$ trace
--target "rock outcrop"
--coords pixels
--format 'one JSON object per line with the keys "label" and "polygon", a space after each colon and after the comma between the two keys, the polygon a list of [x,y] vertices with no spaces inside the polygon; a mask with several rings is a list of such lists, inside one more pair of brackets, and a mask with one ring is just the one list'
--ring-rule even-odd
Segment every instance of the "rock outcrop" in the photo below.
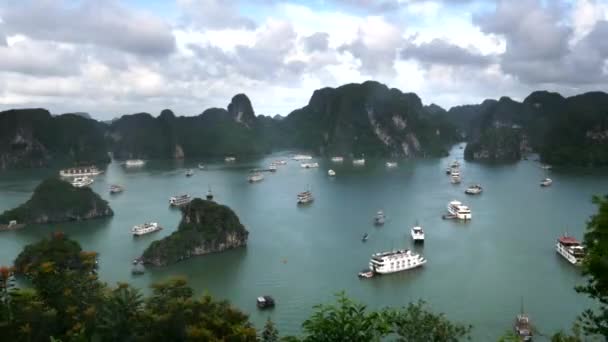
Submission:
{"label": "rock outcrop", "polygon": [[0,215],[0,223],[6,224],[13,220],[21,224],[33,224],[56,223],[87,220],[97,218],[113,216],[113,212],[106,201],[88,187],[80,188],[75,188],[69,183],[59,179],[52,178],[44,181],[36,187],[32,196],[28,201],[16,208],[6,211]]}
{"label": "rock outcrop", "polygon": [[229,207],[209,201],[196,198],[186,206],[182,208],[182,219],[177,230],[169,236],[154,242],[145,250],[141,258],[146,265],[163,266],[193,257],[223,251],[229,249],[246,246],[249,233],[240,222],[237,216]]}

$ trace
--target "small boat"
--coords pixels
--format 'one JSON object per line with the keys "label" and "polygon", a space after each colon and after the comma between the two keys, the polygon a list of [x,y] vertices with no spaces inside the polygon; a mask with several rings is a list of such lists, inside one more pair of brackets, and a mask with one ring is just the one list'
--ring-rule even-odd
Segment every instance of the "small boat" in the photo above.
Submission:
{"label": "small boat", "polygon": [[214,197],[213,193],[212,192],[210,186],[206,195],[206,199],[210,201],[212,201]]}
{"label": "small boat", "polygon": [[365,159],[361,158],[362,159],[354,159],[352,163],[353,163],[354,166],[364,166],[365,164]]}
{"label": "small boat", "polygon": [[573,237],[564,235],[557,239],[556,247],[556,251],[569,262],[574,265],[580,266],[585,256],[585,249],[578,240]]}
{"label": "small boat", "polygon": [[71,185],[77,188],[80,188],[88,186],[94,182],[94,180],[93,179],[86,176],[82,176],[84,177],[79,177],[73,178],[73,180],[69,183],[73,184]]}
{"label": "small boat", "polygon": [[139,225],[135,225],[131,230],[131,231],[134,236],[140,236],[158,231],[163,229],[155,222],[149,222]]}
{"label": "small boat", "polygon": [[335,156],[331,158],[331,161],[335,163],[342,163],[344,160],[345,159],[341,156]]}
{"label": "small boat", "polygon": [[552,166],[547,164],[542,164],[540,165],[541,169],[547,170],[551,170],[552,168]]}
{"label": "small boat", "polygon": [[192,199],[190,195],[186,194],[182,194],[184,195],[172,196],[169,200],[170,206],[177,207],[185,205],[191,202]]}
{"label": "small boat", "polygon": [[546,178],[544,179],[540,182],[540,186],[543,187],[548,187],[552,185],[552,180],[550,178]]}
{"label": "small boat", "polygon": [[334,170],[330,169],[328,171],[328,175],[331,177],[336,176],[336,172]]}
{"label": "small boat", "polygon": [[310,190],[297,194],[297,203],[300,204],[306,204],[311,202],[315,199],[314,198]]}
{"label": "small boat", "polygon": [[468,220],[472,219],[472,215],[470,210],[468,206],[464,205],[459,201],[454,200],[454,201],[449,202],[447,209],[450,215],[452,215],[459,219],[464,220]]}
{"label": "small boat", "polygon": [[365,269],[358,273],[358,277],[360,278],[364,278],[368,279],[373,277],[374,276],[374,272],[368,269]]}
{"label": "small boat", "polygon": [[99,175],[100,174],[104,172],[96,168],[98,167],[92,166],[88,166],[86,167],[77,167],[60,170],[59,173],[61,177],[90,177]]}
{"label": "small boat", "polygon": [[521,309],[521,313],[516,316],[514,324],[514,331],[520,341],[532,341],[533,335],[533,331],[528,314],[524,313],[523,304],[523,298],[522,300]]}
{"label": "small boat", "polygon": [[369,265],[369,270],[376,274],[389,274],[404,271],[423,266],[427,261],[423,256],[406,249],[407,250],[395,250],[384,252],[376,253],[372,255]]}
{"label": "small boat", "polygon": [[194,172],[192,169],[188,169],[185,173],[186,178],[187,177],[189,177],[193,176]]}
{"label": "small boat", "polygon": [[120,193],[124,191],[124,188],[122,186],[118,185],[111,185],[109,190],[110,194],[116,194]]}
{"label": "small boat", "polygon": [[461,183],[461,179],[460,175],[456,174],[458,175],[451,175],[451,179],[450,180],[452,184],[459,184]]}
{"label": "small boat", "polygon": [[483,189],[479,184],[475,184],[475,185],[470,186],[465,190],[465,194],[473,195],[477,195],[482,193]]}
{"label": "small boat", "polygon": [[226,157],[225,157],[224,161],[227,163],[235,162],[236,161],[236,157],[230,156]]}
{"label": "small boat", "polygon": [[0,231],[4,231],[17,230],[22,228],[25,227],[25,224],[19,224],[17,220],[10,220],[8,224],[0,224]]}
{"label": "small boat", "polygon": [[460,164],[457,160],[454,160],[451,164],[450,166],[453,168],[457,168],[461,165]]}
{"label": "small boat", "polygon": [[446,174],[449,175],[451,175],[452,168],[448,167],[446,170]]}
{"label": "small boat", "polygon": [[314,163],[302,163],[299,165],[303,168],[318,168],[319,166],[320,165],[316,162],[312,162]]}
{"label": "small boat", "polygon": [[425,236],[424,235],[424,231],[423,231],[422,227],[417,224],[413,227],[411,229],[411,236],[414,243],[419,242],[424,243]]}
{"label": "small boat", "polygon": [[362,242],[366,242],[367,241],[369,237],[368,233],[364,233],[363,237],[362,238]]}
{"label": "small boat", "polygon": [[398,166],[397,162],[386,162],[386,167],[389,168],[394,168]]}
{"label": "small boat", "polygon": [[128,167],[140,167],[145,165],[145,161],[140,159],[130,159],[126,161],[125,164]]}
{"label": "small boat", "polygon": [[271,308],[275,306],[275,302],[273,298],[269,296],[261,296],[257,298],[257,307],[261,309]]}
{"label": "small boat", "polygon": [[140,275],[145,273],[145,268],[143,262],[139,262],[135,264],[134,265],[131,272],[134,275]]}
{"label": "small boat", "polygon": [[273,162],[276,165],[286,165],[287,163],[287,161],[283,160],[277,160]]}
{"label": "small boat", "polygon": [[263,180],[264,179],[264,175],[260,172],[254,172],[254,173],[248,176],[248,180],[250,183],[259,182]]}
{"label": "small boat", "polygon": [[298,161],[307,160],[311,160],[313,156],[307,155],[298,154],[293,156],[292,159]]}
{"label": "small boat", "polygon": [[384,225],[385,221],[385,216],[382,210],[379,210],[374,218],[374,224],[378,226],[380,225]]}
{"label": "small boat", "polygon": [[276,164],[272,163],[269,166],[268,171],[272,172],[276,172],[277,171],[277,167]]}
{"label": "small boat", "polygon": [[199,163],[198,165],[198,169],[202,170],[206,168],[204,164],[203,163]]}

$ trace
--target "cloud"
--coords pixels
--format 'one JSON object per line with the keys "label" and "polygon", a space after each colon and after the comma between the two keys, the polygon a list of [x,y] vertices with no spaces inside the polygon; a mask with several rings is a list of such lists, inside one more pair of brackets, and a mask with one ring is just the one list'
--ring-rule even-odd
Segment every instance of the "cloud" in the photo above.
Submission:
{"label": "cloud", "polygon": [[87,44],[106,47],[140,55],[162,56],[172,53],[175,47],[175,39],[168,24],[162,20],[146,13],[129,10],[112,0],[106,1],[85,0],[81,2],[74,3],[61,0],[54,1],[50,0],[32,1],[25,0],[0,7],[0,16],[3,21],[6,34],[22,34],[33,39],[80,44]]}
{"label": "cloud", "polygon": [[239,9],[237,6],[237,1],[209,0],[177,0],[177,3],[181,10],[183,15],[182,19],[187,25],[201,28],[210,29],[240,28],[249,29],[253,29],[257,26],[254,21],[239,14]]}
{"label": "cloud", "polygon": [[442,39],[434,39],[430,42],[417,45],[411,42],[407,43],[401,52],[401,57],[405,59],[413,59],[418,61],[424,65],[431,65],[436,64],[445,65],[464,66],[483,67],[493,62],[493,57],[480,54],[480,53],[450,43]]}
{"label": "cloud", "polygon": [[324,32],[317,32],[310,36],[306,37],[302,39],[304,47],[307,52],[316,52],[314,51],[324,52],[328,50],[329,42],[329,34]]}
{"label": "cloud", "polygon": [[70,48],[62,47],[58,43],[46,42],[39,42],[26,39],[15,42],[9,46],[0,46],[0,71],[6,71],[33,75],[48,76],[71,75],[77,74],[80,70],[80,65],[86,57]]}

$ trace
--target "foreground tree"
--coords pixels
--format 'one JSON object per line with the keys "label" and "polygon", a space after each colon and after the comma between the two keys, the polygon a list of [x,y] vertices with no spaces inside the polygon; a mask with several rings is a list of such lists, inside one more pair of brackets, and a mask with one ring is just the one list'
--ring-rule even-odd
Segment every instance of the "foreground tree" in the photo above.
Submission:
{"label": "foreground tree", "polygon": [[410,341],[426,341],[449,342],[454,342],[468,337],[472,327],[451,322],[442,313],[436,314],[428,310],[424,301],[419,301],[416,303],[412,303],[400,310],[390,312],[390,321],[394,327],[394,331],[398,336],[397,341],[405,342]]}
{"label": "foreground tree", "polygon": [[608,338],[608,196],[603,197],[594,197],[593,201],[598,207],[598,212],[592,216],[587,225],[587,230],[584,237],[584,244],[586,248],[587,254],[583,263],[583,271],[587,278],[587,283],[583,286],[577,287],[577,291],[587,294],[591,298],[598,302],[599,306],[598,311],[590,309],[583,312],[581,319],[583,331],[587,334],[592,335],[601,335],[605,338]]}
{"label": "foreground tree", "polygon": [[265,324],[260,338],[261,342],[278,342],[279,340],[279,334],[273,322],[270,318],[268,318]]}

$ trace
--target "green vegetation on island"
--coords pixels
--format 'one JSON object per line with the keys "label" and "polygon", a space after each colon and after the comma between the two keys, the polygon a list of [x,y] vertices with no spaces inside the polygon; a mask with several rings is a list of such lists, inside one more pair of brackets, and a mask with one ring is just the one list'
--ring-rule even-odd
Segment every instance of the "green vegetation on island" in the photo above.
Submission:
{"label": "green vegetation on island", "polygon": [[56,178],[49,178],[40,183],[35,189],[31,197],[28,201],[14,209],[8,210],[0,215],[0,223],[5,224],[15,219],[18,223],[32,224],[30,223],[57,223],[71,221],[77,221],[103,217],[112,216],[113,212],[106,201],[88,187],[78,188],[72,186],[69,182]]}
{"label": "green vegetation on island", "polygon": [[216,252],[247,245],[248,232],[240,222],[236,214],[228,207],[211,201],[195,198],[187,205],[182,208],[182,219],[176,231],[161,240],[155,241],[145,250],[142,256],[143,263],[161,266],[177,262],[195,256]]}

